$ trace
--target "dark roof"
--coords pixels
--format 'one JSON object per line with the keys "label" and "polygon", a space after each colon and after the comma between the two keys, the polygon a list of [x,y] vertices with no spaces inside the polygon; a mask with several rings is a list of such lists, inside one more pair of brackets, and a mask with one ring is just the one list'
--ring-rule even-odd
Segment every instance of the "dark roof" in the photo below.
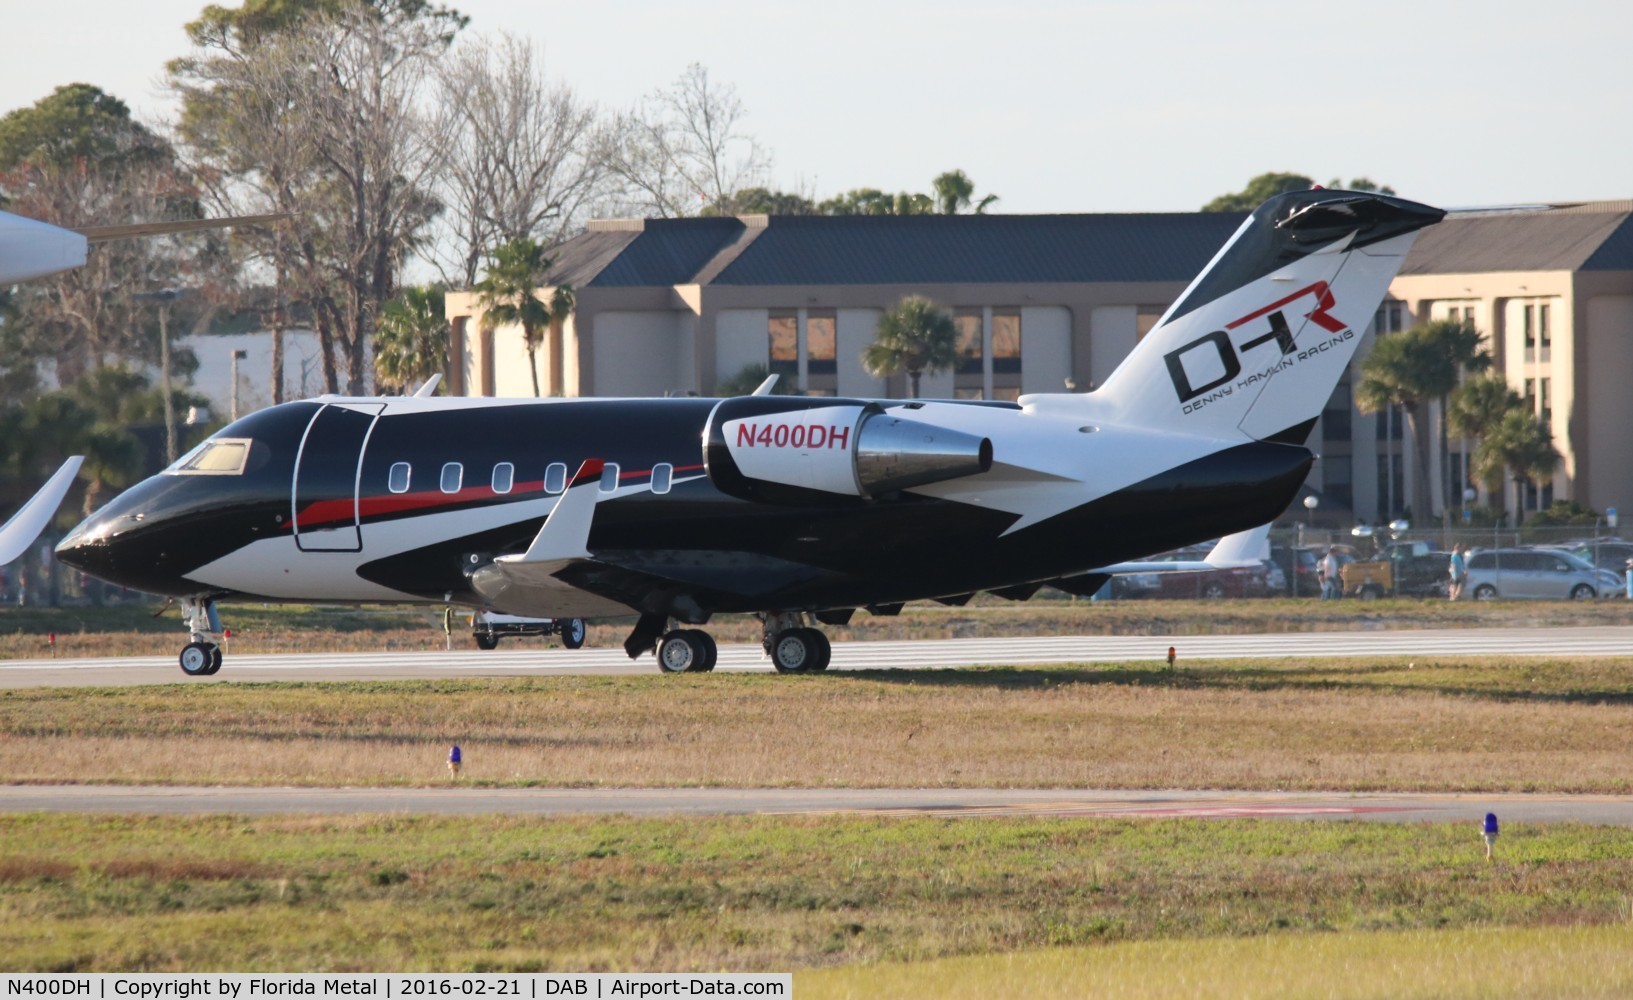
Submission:
{"label": "dark roof", "polygon": [[1242,222],[1244,213],[1176,213],[1172,214],[893,216],[790,216],[598,222],[558,249],[550,280],[579,287],[710,285],[810,285],[1188,281],[1195,276]]}
{"label": "dark roof", "polygon": [[1422,232],[1403,265],[1401,274],[1430,274],[1522,271],[1633,270],[1633,212],[1627,202],[1503,212],[1484,212],[1452,216]]}

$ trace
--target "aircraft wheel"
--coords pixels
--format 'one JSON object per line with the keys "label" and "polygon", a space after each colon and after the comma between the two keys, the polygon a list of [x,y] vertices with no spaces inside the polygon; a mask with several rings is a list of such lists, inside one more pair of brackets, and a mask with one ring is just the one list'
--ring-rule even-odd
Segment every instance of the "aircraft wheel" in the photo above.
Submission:
{"label": "aircraft wheel", "polygon": [[782,673],[804,673],[811,669],[817,658],[818,640],[813,636],[821,636],[815,630],[804,628],[796,628],[783,631],[774,638],[771,650],[771,658],[776,671]]}
{"label": "aircraft wheel", "polygon": [[673,630],[662,637],[657,644],[655,656],[661,671],[672,674],[694,671],[702,661],[703,643],[699,641],[695,630]]}
{"label": "aircraft wheel", "polygon": [[222,666],[224,657],[223,653],[219,646],[211,645],[211,662],[207,674],[213,675],[219,672]]}
{"label": "aircraft wheel", "polygon": [[498,642],[498,636],[478,632],[473,635],[474,640],[477,647],[482,650],[489,651],[496,649]]}
{"label": "aircraft wheel", "polygon": [[831,644],[827,636],[820,630],[812,628],[805,630],[810,633],[814,640],[816,648],[815,658],[807,669],[810,672],[818,672],[825,671],[830,664],[832,653]]}
{"label": "aircraft wheel", "polygon": [[582,618],[570,618],[563,624],[561,634],[562,643],[565,648],[576,650],[583,646],[587,637],[587,626]]}
{"label": "aircraft wheel", "polygon": [[189,642],[182,650],[179,657],[179,663],[183,672],[189,676],[207,676],[212,673],[212,665],[219,664],[220,651],[213,643],[199,642]]}
{"label": "aircraft wheel", "polygon": [[709,672],[713,671],[718,660],[718,647],[716,641],[707,633],[700,630],[687,630],[689,635],[694,638],[699,648],[700,653],[698,662],[691,668],[693,672]]}

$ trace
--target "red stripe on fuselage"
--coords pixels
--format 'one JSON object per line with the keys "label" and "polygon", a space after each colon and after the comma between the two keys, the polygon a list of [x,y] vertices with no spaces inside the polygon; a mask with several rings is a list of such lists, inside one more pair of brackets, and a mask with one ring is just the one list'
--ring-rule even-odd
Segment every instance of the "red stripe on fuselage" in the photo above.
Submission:
{"label": "red stripe on fuselage", "polygon": [[[444,493],[439,490],[363,497],[357,505],[357,512],[363,522],[406,513],[430,513],[442,508],[483,501],[505,502],[527,498],[529,494],[544,493],[543,480],[516,484],[510,493],[497,493],[489,486],[463,488],[455,493]],[[353,515],[353,501],[349,499],[334,499],[313,502],[300,510],[296,518],[300,530],[306,531],[351,523]],[[651,470],[620,471],[619,482],[651,476]],[[705,466],[699,464],[675,468],[676,473],[701,470]],[[602,471],[598,469],[588,476],[597,479]],[[573,485],[579,485],[581,481],[576,475]]]}

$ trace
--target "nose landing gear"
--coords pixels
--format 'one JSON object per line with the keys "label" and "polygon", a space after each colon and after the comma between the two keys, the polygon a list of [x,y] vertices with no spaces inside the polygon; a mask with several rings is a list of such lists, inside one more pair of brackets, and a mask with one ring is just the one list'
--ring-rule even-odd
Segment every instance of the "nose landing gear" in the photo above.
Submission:
{"label": "nose landing gear", "polygon": [[192,640],[181,650],[179,661],[182,671],[189,676],[207,676],[215,674],[221,669],[223,658],[222,650],[215,640],[222,635],[223,629],[213,601],[209,599],[187,598],[180,601],[184,619]]}

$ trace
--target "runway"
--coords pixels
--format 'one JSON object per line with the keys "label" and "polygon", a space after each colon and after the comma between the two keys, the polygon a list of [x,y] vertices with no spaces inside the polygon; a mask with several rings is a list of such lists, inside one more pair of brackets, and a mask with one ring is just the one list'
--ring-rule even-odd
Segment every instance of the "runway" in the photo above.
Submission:
{"label": "runway", "polygon": [[0,787],[0,813],[75,812],[172,815],[389,814],[553,816],[579,814],[654,816],[699,815],[860,815],[957,818],[1038,816],[1119,818],[1206,818],[1347,819],[1382,822],[1468,822],[1472,827],[1491,811],[1509,828],[1526,823],[1571,822],[1633,827],[1633,799],[1624,797],[1505,794],[1384,793],[1001,789],[688,789],[272,788],[66,785]]}
{"label": "runway", "polygon": [[[1031,665],[1115,662],[1165,664],[1171,645],[1181,661],[1289,657],[1374,657],[1476,655],[1543,656],[1633,656],[1633,626],[1588,627],[1346,631],[1197,636],[1063,636],[834,643],[831,671],[948,668],[990,664]],[[181,674],[173,656],[0,660],[0,688],[102,686],[174,683],[220,683],[291,680],[325,681],[569,675],[655,674],[658,670],[650,655],[631,662],[618,647],[568,650],[552,645],[513,646],[493,651],[472,650],[313,654],[228,654],[223,670],[214,677],[190,679]],[[757,644],[721,645],[717,671],[772,671]]]}

